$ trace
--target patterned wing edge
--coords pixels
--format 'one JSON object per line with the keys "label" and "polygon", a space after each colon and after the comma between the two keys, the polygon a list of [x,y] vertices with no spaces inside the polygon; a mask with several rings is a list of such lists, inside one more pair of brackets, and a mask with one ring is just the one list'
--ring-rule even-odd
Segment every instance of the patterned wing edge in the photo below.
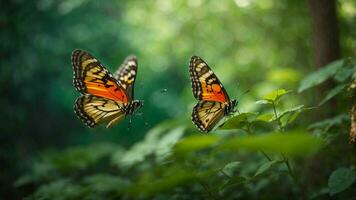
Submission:
{"label": "patterned wing edge", "polygon": [[74,111],[80,120],[82,120],[88,127],[92,128],[97,125],[93,118],[92,118],[84,112],[84,108],[83,106],[85,98],[91,98],[86,95],[81,95],[83,96],[78,97],[75,102],[74,105]]}
{"label": "patterned wing edge", "polygon": [[204,66],[200,68],[206,67],[204,68],[206,68],[205,72],[201,72],[204,73],[204,74],[209,72],[210,71],[211,72],[210,76],[212,76],[221,87],[221,89],[226,99],[226,101],[229,101],[229,97],[226,91],[221,82],[218,78],[212,71],[208,64],[201,58],[198,56],[192,56],[190,60],[189,67],[190,76],[191,80],[191,84],[193,92],[194,97],[198,100],[202,100],[203,99],[202,94],[202,88],[201,84],[199,80],[200,75],[197,73],[197,69],[196,69],[199,65],[203,64]]}
{"label": "patterned wing edge", "polygon": [[[216,102],[200,101],[194,106],[191,117],[192,117],[192,121],[199,130],[205,133],[207,133],[211,131],[221,119],[224,115],[224,109],[221,103],[220,102]],[[208,114],[215,114],[215,116],[212,120],[212,122],[210,125],[210,126],[205,127],[203,122],[202,121],[199,116],[199,111],[203,106],[204,103],[216,103],[220,104],[220,109],[218,113],[205,113]]]}
{"label": "patterned wing edge", "polygon": [[[119,81],[119,82],[125,91],[130,100],[133,100],[134,98],[134,86],[136,79],[137,72],[138,66],[137,58],[135,55],[131,55],[127,57],[114,74],[114,78]],[[126,83],[131,80],[132,82],[130,83]]]}

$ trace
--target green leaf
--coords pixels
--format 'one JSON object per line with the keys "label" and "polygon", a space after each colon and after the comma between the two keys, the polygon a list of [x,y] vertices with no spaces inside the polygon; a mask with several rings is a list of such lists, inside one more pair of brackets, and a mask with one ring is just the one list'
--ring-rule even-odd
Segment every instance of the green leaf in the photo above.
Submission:
{"label": "green leaf", "polygon": [[323,105],[325,103],[332,98],[344,90],[344,88],[349,84],[341,84],[343,85],[339,85],[329,91],[325,98],[319,103],[319,106]]}
{"label": "green leaf", "polygon": [[283,127],[288,125],[289,124],[290,124],[298,117],[301,112],[299,111],[291,113],[286,116],[282,118],[281,117],[281,122]]}
{"label": "green leaf", "polygon": [[275,114],[268,113],[270,114],[265,114],[259,115],[256,119],[256,120],[261,121],[269,122],[273,119],[274,115]]}
{"label": "green leaf", "polygon": [[260,166],[256,172],[254,176],[255,176],[255,177],[260,175],[264,173],[277,163],[279,163],[279,161],[277,160],[273,160],[268,162],[267,162]]}
{"label": "green leaf", "polygon": [[[282,126],[285,126],[291,123],[298,117],[301,112],[313,109],[316,107],[306,107],[305,109],[304,105],[301,105],[296,107],[288,109],[279,114],[278,118],[279,118],[282,123]],[[276,120],[275,118],[272,120]]]}
{"label": "green leaf", "polygon": [[230,139],[226,141],[222,142],[218,148],[225,150],[238,150],[242,149],[258,151],[261,150],[278,153],[283,153],[287,154],[291,156],[303,156],[314,152],[318,150],[322,144],[322,140],[307,133],[303,131],[294,131],[292,132],[279,133],[275,133],[253,136],[249,136]]}
{"label": "green leaf", "polygon": [[337,80],[339,82],[343,82],[348,78],[353,75],[353,72],[354,74],[356,70],[356,66],[351,66],[347,67],[344,67],[339,70],[335,75],[335,80]]}
{"label": "green leaf", "polygon": [[299,111],[301,111],[304,107],[304,105],[302,105],[292,108],[286,110],[281,113],[280,113],[278,117],[281,118],[288,114],[293,113]]}
{"label": "green leaf", "polygon": [[227,164],[226,164],[222,170],[224,173],[230,176],[232,176],[234,172],[240,164],[240,162],[238,161],[233,161],[235,162],[231,162]]}
{"label": "green leaf", "polygon": [[195,135],[188,137],[185,138],[178,142],[175,147],[175,152],[179,154],[181,154],[198,151],[209,147],[216,143],[220,138],[220,137],[213,135],[203,135],[199,134],[201,135]]}
{"label": "green leaf", "polygon": [[356,179],[356,172],[348,168],[338,168],[331,174],[328,181],[328,185],[330,193],[330,195],[334,195],[346,189],[350,186],[352,185],[352,184]]}
{"label": "green leaf", "polygon": [[302,80],[298,90],[299,93],[305,91],[305,90],[320,84],[327,80],[329,78],[333,76],[343,67],[344,63],[344,61],[342,60],[337,60],[327,65],[319,70],[315,72],[310,74]]}
{"label": "green leaf", "polygon": [[221,129],[238,129],[242,128],[247,124],[252,122],[256,117],[256,113],[241,113],[227,120],[220,128]]}
{"label": "green leaf", "polygon": [[287,94],[291,91],[287,91],[284,89],[280,89],[273,91],[267,94],[263,97],[263,100],[265,100],[269,102],[276,102],[282,97],[286,94]]}

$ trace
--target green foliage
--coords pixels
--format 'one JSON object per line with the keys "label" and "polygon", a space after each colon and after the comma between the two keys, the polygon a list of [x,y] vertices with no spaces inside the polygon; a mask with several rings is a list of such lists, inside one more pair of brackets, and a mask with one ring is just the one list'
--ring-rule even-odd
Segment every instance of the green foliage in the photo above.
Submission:
{"label": "green foliage", "polygon": [[[173,195],[177,198],[183,198],[187,194],[191,197],[207,197],[236,198],[242,195],[248,197],[268,186],[265,177],[269,177],[275,181],[286,181],[281,177],[289,176],[293,178],[285,183],[290,187],[298,187],[298,181],[290,161],[291,157],[304,158],[309,157],[319,150],[323,143],[322,139],[314,136],[304,130],[287,130],[288,123],[282,122],[285,117],[290,121],[297,119],[299,115],[294,115],[309,109],[302,105],[288,108],[281,112],[255,114],[251,112],[237,114],[226,120],[224,125],[216,132],[230,131],[230,134],[211,134],[207,135],[190,131],[185,122],[177,121],[166,121],[151,129],[146,135],[144,139],[127,149],[114,145],[109,144],[91,145],[87,147],[77,147],[68,149],[60,153],[53,153],[45,154],[37,164],[33,166],[32,172],[18,179],[16,186],[21,187],[31,184],[39,185],[32,195],[35,198],[56,198],[60,194],[62,199],[85,198],[105,199],[120,198],[136,199],[143,198],[166,198]],[[277,90],[266,95],[263,99],[270,102],[266,106],[277,110],[276,105],[282,106],[281,97],[286,94],[286,90]],[[255,158],[251,160],[244,160],[238,157],[245,154]],[[277,125],[269,128],[263,126],[259,127],[261,122],[266,124]],[[244,136],[237,134],[241,130],[249,134]],[[239,188],[238,193],[230,193],[230,191]],[[261,160],[261,154],[265,157]]]}
{"label": "green foliage", "polygon": [[260,166],[257,170],[254,176],[258,176],[264,173],[269,170],[270,170],[271,166],[272,167],[279,162],[281,161],[273,160],[268,162],[267,162]]}
{"label": "green foliage", "polygon": [[[321,139],[312,136],[308,134],[303,131],[292,131],[294,132],[278,133],[270,133],[265,135],[242,137],[231,139],[221,145],[221,149],[233,150],[244,149],[256,151],[261,150],[268,151],[266,152],[283,153],[293,156],[304,156],[309,154],[318,150],[322,143]],[[300,147],[303,146],[303,148]]]}
{"label": "green foliage", "polygon": [[[350,127],[349,110],[355,82],[356,57],[345,58],[307,76],[306,72],[312,71],[311,25],[309,8],[305,1],[258,1],[246,0],[224,1],[189,0],[117,1],[64,1],[40,0],[36,1],[7,1],[1,4],[0,20],[2,24],[0,52],[1,112],[1,153],[0,196],[7,199],[119,199],[286,199],[330,198],[327,178],[336,168],[355,169],[354,146],[346,144]],[[145,105],[132,118],[132,124],[125,120],[111,130],[99,126],[89,130],[77,119],[72,108],[78,94],[73,87],[70,54],[74,48],[86,49],[97,57],[111,72],[115,71],[127,55],[134,54],[138,56],[139,68],[135,88],[135,98],[145,100]],[[224,85],[231,98],[237,98],[239,113],[227,117],[214,132],[207,134],[199,133],[189,120],[192,107],[196,102],[191,93],[188,72],[189,58],[194,54],[205,59]],[[355,18],[356,3],[352,1],[337,1],[342,53],[346,56],[350,55],[356,45]],[[355,184],[341,174],[333,184],[334,191],[349,187],[331,197],[335,199],[349,199],[355,195]],[[330,79],[335,82],[334,87],[320,97],[325,99],[316,103],[317,86]],[[326,117],[320,113],[331,110],[335,112]],[[310,91],[298,95],[290,91]],[[331,98],[338,103],[329,107]]]}
{"label": "green foliage", "polygon": [[323,105],[325,103],[335,96],[342,92],[345,88],[348,85],[346,84],[341,84],[330,90],[323,100],[319,103],[319,106]]}
{"label": "green foliage", "polygon": [[356,179],[356,171],[352,170],[348,168],[338,168],[331,174],[328,181],[328,185],[330,193],[330,195],[334,195],[340,192],[341,192],[351,186],[352,184]]}
{"label": "green foliage", "polygon": [[344,65],[344,60],[339,60],[331,63],[317,71],[309,75],[303,79],[300,86],[298,90],[298,92],[303,92],[303,91],[320,84],[327,80],[329,78],[335,75]]}

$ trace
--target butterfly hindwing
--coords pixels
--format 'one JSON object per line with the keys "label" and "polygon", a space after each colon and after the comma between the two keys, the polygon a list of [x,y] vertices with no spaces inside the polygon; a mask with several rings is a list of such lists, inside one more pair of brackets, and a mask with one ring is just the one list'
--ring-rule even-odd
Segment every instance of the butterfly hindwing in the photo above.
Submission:
{"label": "butterfly hindwing", "polygon": [[131,101],[125,92],[120,84],[113,76],[98,60],[88,53],[82,50],[75,50],[72,54],[73,78],[73,83],[75,87],[80,93],[85,94],[91,94],[97,96],[102,97],[116,101],[128,102]]}
{"label": "butterfly hindwing", "polygon": [[224,115],[224,106],[222,103],[215,101],[207,101],[203,100],[199,102],[198,102],[194,108],[193,109],[192,116],[192,120],[197,127],[202,131],[204,132],[208,132],[212,130],[215,126],[221,119]]}
{"label": "butterfly hindwing", "polygon": [[128,95],[129,99],[133,99],[134,95],[134,85],[136,78],[138,65],[137,64],[137,60],[135,56],[128,56],[122,64],[114,74],[114,78],[118,80],[120,84],[126,93]]}
{"label": "butterfly hindwing", "polygon": [[74,110],[77,115],[87,126],[92,127],[98,124],[103,122],[107,122],[107,128],[111,127],[113,124],[118,122],[124,118],[125,116],[124,108],[124,104],[118,101],[115,101],[92,95],[87,94],[79,97],[76,101],[74,105]]}
{"label": "butterfly hindwing", "polygon": [[192,56],[190,62],[189,68],[192,86],[193,92],[194,97],[199,100],[207,100],[211,101],[226,102],[230,100],[223,86],[217,77],[206,63],[202,59],[197,56]]}

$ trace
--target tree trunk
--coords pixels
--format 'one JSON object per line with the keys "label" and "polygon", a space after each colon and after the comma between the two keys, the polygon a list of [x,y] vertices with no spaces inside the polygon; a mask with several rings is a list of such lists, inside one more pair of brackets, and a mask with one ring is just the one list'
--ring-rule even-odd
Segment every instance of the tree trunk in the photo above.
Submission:
{"label": "tree trunk", "polygon": [[[333,61],[340,59],[340,47],[339,40],[338,21],[336,11],[336,0],[307,0],[310,8],[313,33],[314,59],[314,64],[317,69],[321,68]],[[333,88],[334,84],[333,80],[330,80],[323,84],[319,87],[315,97],[317,102],[320,102],[321,100],[326,94],[325,92]],[[319,113],[319,118],[329,117],[333,115],[336,108],[337,108],[336,101],[330,100],[327,106],[323,109],[322,113]]]}
{"label": "tree trunk", "polygon": [[336,12],[336,0],[308,0],[311,12],[313,33],[314,46],[315,62],[314,60],[316,68],[320,68],[331,62],[340,58],[339,34],[338,29],[338,24]]}
{"label": "tree trunk", "polygon": [[[314,60],[314,64],[317,69],[319,69],[331,62],[340,58],[339,34],[338,29],[338,24],[336,12],[336,0],[307,0],[310,9],[313,34]],[[323,180],[327,178],[325,174],[319,174],[321,167],[321,157],[319,156],[313,157],[313,161],[309,163],[306,170],[308,170],[307,174],[309,174],[304,189],[309,190],[320,187],[324,184]],[[315,119],[323,119],[326,117],[333,115],[336,108],[336,102],[332,100],[321,109],[320,109]],[[326,95],[325,92],[331,89],[334,84],[332,81],[328,81],[319,87],[315,95],[316,101],[320,102],[321,99]]]}

